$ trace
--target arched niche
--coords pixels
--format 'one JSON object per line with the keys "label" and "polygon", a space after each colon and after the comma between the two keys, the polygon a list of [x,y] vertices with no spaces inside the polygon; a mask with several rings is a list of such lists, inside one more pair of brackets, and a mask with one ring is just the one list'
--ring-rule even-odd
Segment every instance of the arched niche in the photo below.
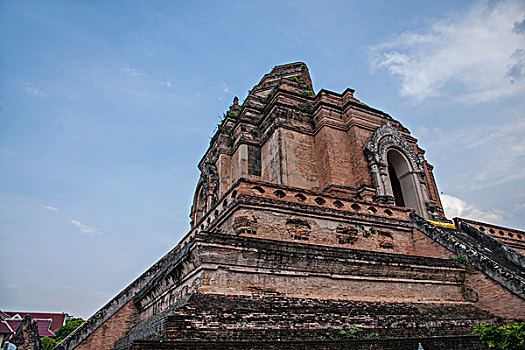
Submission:
{"label": "arched niche", "polygon": [[425,174],[423,168],[423,160],[415,153],[413,149],[403,136],[387,121],[374,132],[365,144],[364,151],[367,158],[376,189],[376,201],[382,203],[402,206],[415,209],[416,213],[424,217],[429,217],[430,204],[427,193],[425,181]]}
{"label": "arched niche", "polygon": [[190,217],[192,221],[192,226],[197,224],[205,215],[217,202],[218,180],[217,170],[214,164],[203,164],[201,175],[195,191]]}
{"label": "arched niche", "polygon": [[389,172],[389,180],[391,189],[395,204],[397,205],[415,209],[418,214],[424,216],[427,210],[426,209],[424,198],[418,179],[417,173],[412,167],[410,163],[402,153],[396,149],[390,149],[387,153],[387,161]]}
{"label": "arched niche", "polygon": [[204,187],[202,182],[199,182],[194,197],[192,208],[192,222],[195,224],[199,222],[207,211],[207,195]]}

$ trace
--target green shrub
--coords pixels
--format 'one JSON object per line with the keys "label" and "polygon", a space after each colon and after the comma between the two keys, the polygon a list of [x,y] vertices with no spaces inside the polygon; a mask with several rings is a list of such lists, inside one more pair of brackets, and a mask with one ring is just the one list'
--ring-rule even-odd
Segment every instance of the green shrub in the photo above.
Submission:
{"label": "green shrub", "polygon": [[454,260],[461,264],[465,265],[469,264],[468,263],[467,257],[461,254],[459,254],[455,257],[452,257],[448,259],[450,260]]}
{"label": "green shrub", "polygon": [[375,332],[371,333],[370,333],[365,336],[365,339],[379,339],[379,333]]}
{"label": "green shrub", "polygon": [[52,338],[46,336],[41,338],[41,342],[43,347],[43,350],[51,350],[58,344],[56,340]]}
{"label": "green shrub", "polygon": [[504,326],[491,325],[484,323],[476,326],[473,333],[480,336],[480,340],[490,348],[513,350],[525,349],[525,322],[514,322],[516,323],[511,323]]}
{"label": "green shrub", "polygon": [[66,322],[66,324],[60,328],[55,332],[56,337],[55,340],[57,344],[59,343],[77,328],[85,322],[83,319],[79,318],[75,318]]}
{"label": "green shrub", "polygon": [[358,335],[356,333],[360,332],[363,330],[359,328],[351,328],[347,330],[343,330],[339,331],[339,335],[346,338],[354,338]]}

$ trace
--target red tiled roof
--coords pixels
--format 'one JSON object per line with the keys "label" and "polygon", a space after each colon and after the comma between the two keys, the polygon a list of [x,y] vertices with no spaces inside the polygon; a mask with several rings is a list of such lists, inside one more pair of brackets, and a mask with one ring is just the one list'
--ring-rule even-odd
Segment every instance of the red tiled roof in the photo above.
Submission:
{"label": "red tiled roof", "polygon": [[[49,328],[51,324],[51,320],[43,320],[39,319],[41,320],[37,320],[38,329],[40,338],[46,336],[50,337],[55,337],[55,335]],[[5,322],[8,324],[13,331],[8,333],[15,333],[19,326],[22,321],[23,320],[6,320]]]}
{"label": "red tiled roof", "polygon": [[[0,322],[0,334],[14,334],[22,322],[22,320],[8,319]],[[38,334],[42,337],[52,337],[52,338],[56,337],[55,333],[50,330],[51,324],[52,319],[43,320],[45,319],[34,319],[37,323],[38,327]]]}
{"label": "red tiled roof", "polygon": [[21,320],[6,320],[6,321],[13,331],[14,333],[17,330],[21,322]]}
{"label": "red tiled roof", "polygon": [[51,319],[51,325],[50,329],[53,333],[63,326],[66,318],[67,314],[63,313],[49,313],[27,312],[11,312],[7,311],[4,313],[12,317],[18,314],[23,319],[27,315],[29,315],[40,323],[40,320],[47,320]]}
{"label": "red tiled roof", "polygon": [[14,330],[12,330],[8,323],[4,321],[0,321],[0,334],[10,334],[14,333]]}
{"label": "red tiled roof", "polygon": [[55,335],[54,333],[50,331],[51,321],[52,320],[37,320],[39,335],[41,337],[47,336],[50,337],[55,337]]}

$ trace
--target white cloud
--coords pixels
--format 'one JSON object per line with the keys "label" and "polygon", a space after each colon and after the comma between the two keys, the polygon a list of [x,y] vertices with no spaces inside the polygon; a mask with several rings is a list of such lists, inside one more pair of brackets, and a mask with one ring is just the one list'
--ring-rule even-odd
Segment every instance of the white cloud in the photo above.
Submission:
{"label": "white cloud", "polygon": [[173,85],[171,81],[162,81],[161,84],[164,85],[169,88],[173,86],[171,85]]}
{"label": "white cloud", "polygon": [[404,33],[387,42],[372,48],[373,60],[373,69],[385,69],[392,74],[401,77],[400,94],[420,100],[430,97],[441,95],[446,88],[458,82],[464,91],[459,97],[463,102],[474,103],[492,100],[505,96],[514,95],[525,92],[525,2],[514,0],[509,1],[480,1],[472,6],[464,13],[457,13],[434,21],[421,33]]}
{"label": "white cloud", "polygon": [[144,73],[140,72],[136,69],[131,67],[126,67],[123,69],[126,74],[133,77],[143,77],[148,76]]}
{"label": "white cloud", "polygon": [[518,204],[514,207],[513,211],[521,214],[525,214],[525,204]]}
{"label": "white cloud", "polygon": [[59,209],[55,207],[46,205],[40,205],[41,208],[51,211],[59,211]]}
{"label": "white cloud", "polygon": [[475,190],[501,185],[514,181],[525,181],[525,131],[525,119],[521,118],[506,123],[475,126],[456,130],[452,129],[445,131],[437,129],[433,130],[432,138],[429,138],[429,148],[439,153],[444,157],[448,154],[453,154],[461,150],[471,166],[463,170],[463,174],[469,181],[465,184],[468,189]]}
{"label": "white cloud", "polygon": [[482,148],[487,149],[484,165],[473,178],[473,182],[470,188],[475,189],[492,186],[499,185],[513,181],[525,179],[525,137],[525,119],[521,119],[507,124],[500,125],[487,132],[487,130],[479,130],[476,134],[477,140],[473,140],[469,144],[464,146],[475,149]]}
{"label": "white cloud", "polygon": [[504,218],[503,215],[503,211],[497,209],[486,211],[482,211],[475,207],[456,197],[450,195],[442,194],[441,199],[446,216],[450,218],[458,217],[495,224],[503,222]]}
{"label": "white cloud", "polygon": [[24,83],[23,85],[23,89],[25,90],[27,94],[34,96],[41,97],[45,95],[46,95],[46,91],[29,83]]}
{"label": "white cloud", "polygon": [[94,235],[101,234],[100,230],[98,228],[91,226],[86,225],[81,222],[78,220],[71,219],[70,221],[74,226],[78,228],[81,233],[85,233],[87,234]]}

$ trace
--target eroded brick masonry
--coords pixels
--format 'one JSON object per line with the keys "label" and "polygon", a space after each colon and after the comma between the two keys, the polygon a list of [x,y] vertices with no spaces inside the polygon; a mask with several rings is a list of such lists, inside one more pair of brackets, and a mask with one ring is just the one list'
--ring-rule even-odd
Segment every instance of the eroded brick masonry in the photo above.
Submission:
{"label": "eroded brick masonry", "polygon": [[[485,321],[523,319],[525,315],[525,241],[524,232],[459,218],[445,219],[432,170],[416,140],[400,122],[356,99],[353,90],[347,89],[341,94],[326,90],[314,92],[308,69],[302,62],[275,67],[255,86],[241,105],[236,97],[198,166],[201,172],[191,210],[191,230],[176,247],[94,315],[59,345],[60,349],[108,349],[289,348],[336,348],[417,349],[419,342],[427,348],[483,349],[482,345],[471,334],[473,325]],[[458,256],[466,257],[467,265],[452,259]]]}

